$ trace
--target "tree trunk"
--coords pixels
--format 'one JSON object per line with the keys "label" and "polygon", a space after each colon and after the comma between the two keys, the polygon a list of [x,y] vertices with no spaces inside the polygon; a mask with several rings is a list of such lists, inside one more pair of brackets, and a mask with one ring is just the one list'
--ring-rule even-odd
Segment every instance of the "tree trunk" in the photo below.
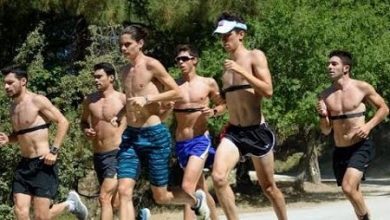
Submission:
{"label": "tree trunk", "polygon": [[318,154],[317,150],[321,145],[319,144],[319,140],[312,126],[309,126],[304,129],[304,136],[306,147],[306,149],[300,163],[299,168],[299,173],[297,177],[297,181],[295,185],[296,190],[304,191],[304,181],[308,181],[317,184],[321,183],[321,177],[318,160]]}
{"label": "tree trunk", "polygon": [[306,172],[308,174],[307,177],[307,181],[317,184],[321,183],[321,177],[318,160],[317,146],[313,143],[314,144],[310,147],[307,148],[312,148],[311,151],[311,152],[308,156],[308,164]]}
{"label": "tree trunk", "polygon": [[307,155],[305,166],[303,167],[306,167],[307,181],[317,184],[321,183],[321,177],[318,160],[318,154],[317,150],[320,145],[319,146],[319,141],[315,131],[313,130],[312,126],[310,126],[305,130],[306,136],[305,134],[307,146],[306,157]]}

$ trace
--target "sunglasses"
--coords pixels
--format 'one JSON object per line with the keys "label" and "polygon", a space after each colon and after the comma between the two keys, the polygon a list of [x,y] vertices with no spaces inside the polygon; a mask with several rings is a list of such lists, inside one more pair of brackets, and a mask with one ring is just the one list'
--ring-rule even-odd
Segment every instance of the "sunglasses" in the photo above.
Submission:
{"label": "sunglasses", "polygon": [[175,60],[177,63],[182,62],[186,62],[190,60],[194,59],[194,57],[184,56],[178,56],[180,57],[176,57]]}

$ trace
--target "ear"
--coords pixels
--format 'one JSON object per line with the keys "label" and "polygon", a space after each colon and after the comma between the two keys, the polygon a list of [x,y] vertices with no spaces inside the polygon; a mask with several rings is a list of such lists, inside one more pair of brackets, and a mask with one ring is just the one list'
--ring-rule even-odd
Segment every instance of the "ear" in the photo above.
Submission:
{"label": "ear", "polygon": [[115,80],[115,79],[114,75],[109,75],[110,82],[114,82]]}
{"label": "ear", "polygon": [[200,60],[196,57],[194,57],[193,61],[194,65],[197,65],[199,61]]}
{"label": "ear", "polygon": [[350,71],[350,66],[349,65],[345,65],[344,67],[343,65],[343,72],[345,73],[349,73]]}
{"label": "ear", "polygon": [[21,78],[21,81],[20,79],[22,86],[26,86],[27,82],[27,79],[25,78]]}
{"label": "ear", "polygon": [[238,32],[239,40],[242,41],[246,33],[244,32],[246,31],[241,30]]}
{"label": "ear", "polygon": [[139,47],[140,49],[143,48],[144,44],[144,40],[142,39],[138,41]]}

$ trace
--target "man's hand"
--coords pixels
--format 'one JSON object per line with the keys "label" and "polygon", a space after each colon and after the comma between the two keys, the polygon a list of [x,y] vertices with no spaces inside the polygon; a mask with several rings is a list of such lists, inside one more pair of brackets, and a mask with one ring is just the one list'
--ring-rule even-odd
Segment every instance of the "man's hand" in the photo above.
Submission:
{"label": "man's hand", "polygon": [[160,110],[168,111],[169,110],[173,109],[174,107],[175,102],[171,101],[164,101],[166,102],[161,102]]}
{"label": "man's hand", "polygon": [[328,113],[326,105],[323,99],[319,99],[317,102],[316,109],[319,115],[325,117],[329,116],[328,115]]}
{"label": "man's hand", "polygon": [[246,70],[234,61],[232,60],[226,59],[224,62],[224,69],[226,70],[230,70],[235,72],[239,74],[243,74],[245,71]]}
{"label": "man's hand", "polygon": [[133,106],[135,109],[136,110],[140,111],[147,103],[147,101],[148,101],[146,97],[140,96],[142,97],[136,97],[128,98],[127,100],[131,106]]}
{"label": "man's hand", "polygon": [[367,139],[370,132],[370,130],[367,125],[368,124],[364,124],[364,125],[358,127],[352,128],[352,129],[348,134],[344,135],[344,138],[348,140],[352,140],[353,138],[366,139]]}
{"label": "man's hand", "polygon": [[7,144],[8,142],[9,144],[9,140],[8,135],[4,134],[6,133],[0,132],[0,146],[3,146]]}
{"label": "man's hand", "polygon": [[211,117],[215,116],[215,112],[213,108],[205,107],[205,108],[201,110],[202,114],[206,117]]}
{"label": "man's hand", "polygon": [[53,165],[54,165],[57,159],[57,155],[53,155],[52,153],[47,153],[47,154],[40,157],[40,159],[43,159],[44,160],[44,164],[52,166]]}
{"label": "man's hand", "polygon": [[96,131],[92,128],[86,128],[85,130],[84,128],[84,133],[87,137],[88,138],[92,138],[96,136]]}

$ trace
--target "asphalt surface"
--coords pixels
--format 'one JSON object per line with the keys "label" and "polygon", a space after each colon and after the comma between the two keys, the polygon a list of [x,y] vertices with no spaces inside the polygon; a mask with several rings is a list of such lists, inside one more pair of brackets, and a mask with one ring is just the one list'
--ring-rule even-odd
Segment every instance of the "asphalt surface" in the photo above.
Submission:
{"label": "asphalt surface", "polygon": [[[356,218],[351,203],[345,199],[341,201],[329,202],[314,204],[308,204],[301,207],[288,207],[288,219],[291,220],[355,220]],[[372,220],[390,220],[390,188],[389,179],[373,179],[367,181],[367,183],[363,184],[363,190],[366,203],[370,211],[370,216]],[[248,213],[240,214],[240,220],[277,220],[273,210],[255,213]],[[223,220],[227,218],[221,215],[220,219]]]}

